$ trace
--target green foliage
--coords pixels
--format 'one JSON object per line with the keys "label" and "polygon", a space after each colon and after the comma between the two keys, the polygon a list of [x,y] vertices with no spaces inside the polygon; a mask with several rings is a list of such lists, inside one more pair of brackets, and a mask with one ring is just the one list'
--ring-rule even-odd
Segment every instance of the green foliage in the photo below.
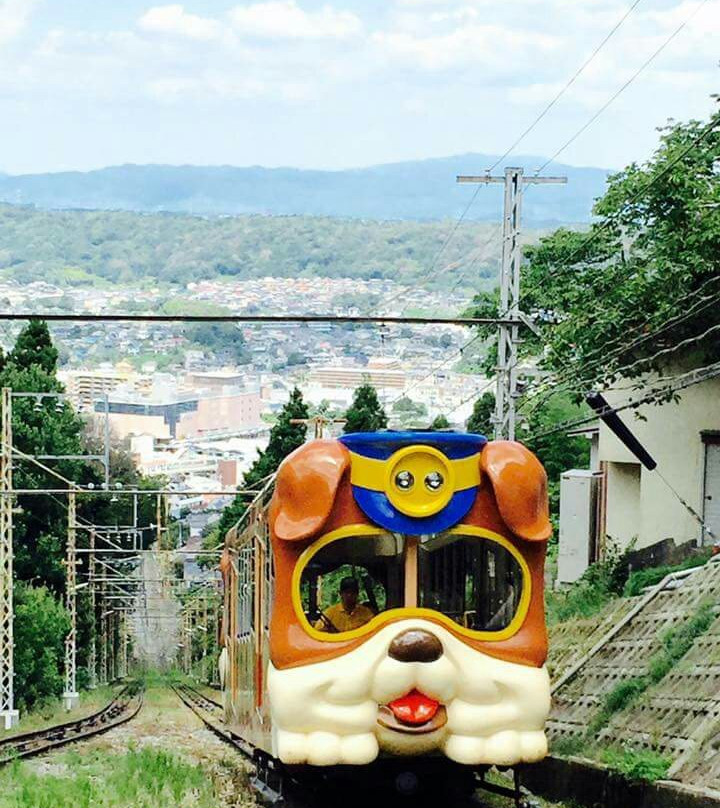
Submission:
{"label": "green foliage", "polygon": [[574,756],[589,757],[587,739],[582,735],[566,735],[552,741],[551,750],[551,754],[566,757]]}
{"label": "green foliage", "polygon": [[393,403],[392,408],[393,417],[400,427],[405,428],[415,428],[424,427],[427,422],[427,417],[428,413],[427,406],[421,402],[416,402],[406,396],[403,396]]}
{"label": "green foliage", "polygon": [[494,413],[495,407],[495,397],[493,393],[485,392],[474,402],[473,411],[466,424],[466,428],[467,432],[488,436],[492,436],[493,432],[493,427],[491,419]]}
{"label": "green foliage", "polygon": [[430,430],[445,430],[450,428],[450,423],[444,414],[438,414],[434,419],[430,425]]}
{"label": "green foliage", "polygon": [[648,677],[634,677],[621,680],[606,694],[601,707],[588,726],[588,733],[595,736],[609,721],[612,716],[626,707],[646,690],[650,683]]}
{"label": "green foliage", "polygon": [[610,768],[622,774],[631,780],[652,782],[656,780],[665,778],[672,763],[672,759],[652,749],[626,747],[626,746],[619,747],[611,745],[604,748],[601,754],[601,761]]}
{"label": "green foliage", "polygon": [[551,590],[546,592],[546,603],[547,621],[551,625],[575,618],[586,618],[595,615],[614,597],[618,595],[618,570],[624,567],[624,554],[620,554],[611,548],[607,553],[605,559],[591,564],[577,582],[562,590]]}
{"label": "green foliage", "polygon": [[0,808],[106,808],[159,808],[215,808],[219,801],[212,778],[202,766],[184,760],[172,752],[147,746],[140,749],[132,748],[123,755],[98,751],[81,754],[73,751],[65,754],[64,761],[67,773],[59,774],[40,773],[25,764],[17,763],[0,772]]}
{"label": "green foliage", "polygon": [[[308,408],[299,389],[295,387],[270,433],[268,445],[265,450],[259,452],[259,456],[243,477],[241,488],[255,490],[265,478],[274,473],[284,458],[305,442],[306,428],[305,424],[292,424],[291,420],[308,419]],[[222,541],[226,532],[235,525],[245,512],[252,495],[238,494],[233,502],[224,510],[217,527],[218,538]]]}
{"label": "green foliage", "polygon": [[58,352],[52,342],[46,322],[38,319],[32,319],[19,334],[14,347],[8,358],[9,362],[20,368],[28,368],[32,366],[39,366],[42,371],[49,375],[54,375],[57,369]]}
{"label": "green foliage", "polygon": [[[569,394],[555,396],[539,408],[522,417],[520,430],[517,438],[539,457],[548,475],[548,491],[551,515],[555,521],[559,517],[560,478],[561,474],[571,468],[588,468],[590,456],[590,445],[588,440],[582,437],[570,437],[563,432],[559,432],[542,439],[532,439],[533,434],[542,434],[558,424],[584,415],[586,410],[573,403]],[[491,419],[495,406],[495,395],[487,391],[475,401],[472,413],[466,424],[466,431],[491,436],[494,430]]]}
{"label": "green foliage", "polygon": [[355,390],[352,403],[344,415],[346,422],[344,426],[344,433],[363,432],[372,432],[382,430],[387,427],[388,420],[384,410],[379,401],[375,388],[371,385],[366,383],[361,385]]}
{"label": "green foliage", "polygon": [[676,565],[666,565],[641,569],[631,572],[624,586],[623,595],[629,597],[638,595],[647,587],[656,585],[668,574],[700,566],[707,562],[711,554],[709,547],[706,551],[690,557]]}
{"label": "green foliage", "polygon": [[[700,140],[707,123],[695,120],[685,123],[672,123],[661,130],[660,145],[651,159],[643,165],[633,164],[609,178],[607,191],[594,206],[595,220],[586,234],[561,228],[525,250],[526,260],[522,269],[522,308],[529,313],[552,312],[553,324],[542,329],[540,338],[527,331],[520,351],[527,356],[540,357],[541,366],[568,378],[578,392],[615,380],[619,374],[632,377],[661,366],[653,358],[659,347],[676,345],[686,338],[697,337],[717,323],[717,308],[709,303],[717,297],[720,272],[720,187],[714,165],[720,150],[720,128]],[[713,333],[693,344],[693,364],[702,364],[720,359],[720,342]],[[486,295],[478,298],[472,311],[479,316],[497,311],[497,302]],[[662,326],[661,346],[651,335]],[[494,359],[491,353],[486,360],[491,365]],[[677,319],[678,311],[688,315]]]}
{"label": "green foliage", "polygon": [[[42,210],[0,204],[0,268],[5,276],[28,282],[37,280],[76,285],[169,283],[180,284],[224,277],[243,280],[265,277],[310,277],[386,279],[413,286],[419,283],[438,289],[448,289],[454,281],[455,273],[438,273],[428,279],[427,268],[445,240],[447,221],[381,221],[302,216],[258,216],[204,217],[179,214],[142,214],[118,211]],[[468,255],[480,255],[473,274],[488,288],[496,281],[499,246],[494,239],[486,246],[493,224],[474,223],[472,227],[461,228],[443,253],[448,262],[465,260]],[[363,298],[362,309],[371,304]]]}
{"label": "green foliage", "polygon": [[36,587],[18,580],[15,585],[14,593],[15,615],[14,628],[15,650],[15,692],[21,709],[29,709],[47,699],[61,696],[64,682],[62,671],[64,648],[64,637],[69,629],[69,618],[64,608],[53,594],[43,586]]}

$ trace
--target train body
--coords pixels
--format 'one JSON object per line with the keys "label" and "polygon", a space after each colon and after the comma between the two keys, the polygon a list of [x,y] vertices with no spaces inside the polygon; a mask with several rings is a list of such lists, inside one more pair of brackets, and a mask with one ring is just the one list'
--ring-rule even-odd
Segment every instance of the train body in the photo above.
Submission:
{"label": "train body", "polygon": [[537,458],[518,442],[489,441],[478,435],[444,432],[379,432],[346,435],[339,439],[310,441],[287,457],[279,469],[271,497],[258,496],[238,527],[227,534],[221,565],[225,591],[220,664],[227,721],[250,742],[284,764],[315,767],[364,766],[388,758],[440,758],[469,766],[510,765],[540,760],[547,752],[544,728],[550,704],[543,585],[545,551],[550,532],[545,473]]}

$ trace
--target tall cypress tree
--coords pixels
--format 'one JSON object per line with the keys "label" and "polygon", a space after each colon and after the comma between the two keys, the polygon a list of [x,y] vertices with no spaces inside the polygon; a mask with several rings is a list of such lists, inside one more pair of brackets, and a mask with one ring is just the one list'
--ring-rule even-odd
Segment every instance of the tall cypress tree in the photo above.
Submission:
{"label": "tall cypress tree", "polygon": [[387,416],[378,398],[375,388],[371,384],[367,383],[358,387],[355,391],[351,405],[345,414],[346,423],[344,427],[344,433],[379,431],[386,428],[388,421]]}
{"label": "tall cypress tree", "polygon": [[58,352],[52,341],[47,324],[44,320],[32,319],[19,334],[14,347],[9,357],[9,361],[19,367],[28,368],[32,366],[38,366],[46,373],[54,376],[57,369]]}
{"label": "tall cypress tree", "polygon": [[[276,423],[271,430],[268,445],[264,451],[260,451],[259,456],[243,477],[242,488],[253,490],[267,476],[274,473],[284,458],[305,442],[307,427],[303,424],[292,424],[291,420],[308,419],[308,408],[299,389],[295,387],[283,408]],[[240,493],[224,511],[218,525],[218,536],[221,541],[226,533],[243,515],[253,496]]]}

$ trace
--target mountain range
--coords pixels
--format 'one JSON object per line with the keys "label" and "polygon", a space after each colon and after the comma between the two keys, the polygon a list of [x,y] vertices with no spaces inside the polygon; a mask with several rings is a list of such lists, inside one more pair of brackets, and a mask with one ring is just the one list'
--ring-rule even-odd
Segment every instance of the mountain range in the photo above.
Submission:
{"label": "mountain range", "polygon": [[[499,220],[502,207],[502,184],[477,186],[459,185],[455,179],[457,174],[483,174],[498,158],[491,155],[469,154],[333,171],[285,168],[217,166],[123,165],[84,172],[79,171],[13,175],[0,173],[0,201],[16,204],[28,204],[47,209],[83,209],[152,212],[168,211],[210,215],[262,214],[267,215],[303,215],[382,220],[435,220],[460,216],[477,189],[477,194],[465,218],[476,220]],[[523,218],[526,224],[536,226],[586,222],[590,218],[593,200],[603,193],[608,169],[551,164],[543,174],[568,176],[568,185],[536,185],[529,187],[523,201]],[[523,167],[530,176],[545,160],[540,157],[514,157],[508,163]]]}

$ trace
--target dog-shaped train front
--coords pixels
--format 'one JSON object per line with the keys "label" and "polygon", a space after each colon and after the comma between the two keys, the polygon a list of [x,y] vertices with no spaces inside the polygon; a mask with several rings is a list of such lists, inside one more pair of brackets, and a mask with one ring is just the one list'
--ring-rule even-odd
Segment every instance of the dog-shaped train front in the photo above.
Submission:
{"label": "dog-shaped train front", "polygon": [[[268,517],[274,565],[274,578],[268,654],[255,653],[253,671],[256,693],[255,710],[270,741],[272,754],[285,764],[368,764],[379,756],[442,755],[458,763],[511,765],[539,760],[546,754],[544,726],[549,709],[549,680],[545,669],[546,641],[543,601],[543,564],[549,528],[545,472],[535,457],[520,444],[455,433],[382,433],[347,435],[338,440],[315,440],[292,453],[280,467]],[[247,696],[251,686],[239,682],[238,689]]]}

